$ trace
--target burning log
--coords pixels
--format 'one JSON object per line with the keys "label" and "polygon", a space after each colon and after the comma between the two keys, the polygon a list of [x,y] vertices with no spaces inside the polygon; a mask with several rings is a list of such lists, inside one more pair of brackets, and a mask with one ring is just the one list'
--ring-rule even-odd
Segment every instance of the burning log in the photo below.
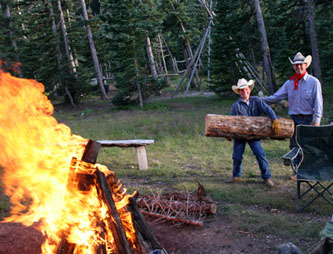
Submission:
{"label": "burning log", "polygon": [[[146,253],[154,249],[162,249],[160,245],[145,222],[143,217],[139,210],[135,208],[132,198],[125,195],[125,191],[113,172],[106,172],[108,177],[90,162],[95,163],[100,146],[97,142],[89,140],[81,160],[79,161],[73,157],[67,183],[67,192],[66,197],[70,203],[72,192],[77,189],[83,193],[90,191],[93,187],[97,189],[97,194],[101,202],[105,204],[108,210],[109,216],[106,222],[100,220],[99,215],[96,215],[95,224],[100,229],[98,232],[100,239],[106,239],[94,247],[96,254],[109,253],[109,246],[106,238],[107,228],[112,232],[113,244],[113,253],[125,254],[140,253]],[[63,231],[61,240],[56,250],[56,254],[70,254],[75,252],[75,244],[69,243],[67,239],[68,233]],[[132,230],[124,225],[120,213],[124,216],[130,215],[133,226],[133,231],[135,234],[135,239],[130,242],[126,234],[125,229]],[[128,198],[129,202],[128,206],[117,207],[115,202],[122,202],[124,198]],[[135,232],[134,228],[141,228]],[[143,244],[144,249],[140,248]]]}
{"label": "burning log", "polygon": [[130,248],[130,246],[127,240],[124,229],[122,225],[121,219],[114,202],[110,191],[107,185],[107,181],[104,174],[102,173],[97,169],[95,173],[95,175],[97,179],[96,183],[99,191],[99,195],[102,196],[103,200],[107,205],[110,213],[111,214],[111,218],[109,221],[111,229],[113,233],[113,236],[115,240],[116,246],[118,253],[131,254],[132,252]]}
{"label": "burning log", "polygon": [[[134,224],[136,231],[140,233],[139,235],[141,239],[140,240],[141,244],[146,246],[146,249],[162,249],[159,242],[157,240],[154,235],[152,231],[148,226],[146,221],[139,209],[136,200],[138,195],[137,195],[133,198],[129,198],[129,202],[130,202],[128,206],[131,211],[133,218]],[[146,245],[149,244],[149,246]]]}
{"label": "burning log", "polygon": [[[96,163],[98,153],[101,145],[99,143],[89,140],[87,144],[84,152],[81,159],[81,163],[78,162],[77,158],[72,158],[71,165],[69,172],[67,183],[67,188],[66,199],[70,200],[72,193],[75,189],[82,191],[88,191],[94,183],[94,176],[91,171],[88,175],[89,170],[89,166],[85,163],[89,163],[93,164]],[[58,254],[67,254],[74,253],[75,248],[75,244],[69,243],[66,238],[68,237],[67,232],[63,232],[60,243],[58,245],[56,252]],[[80,172],[76,172],[77,167],[87,168],[87,170],[82,169]]]}
{"label": "burning log", "polygon": [[233,139],[245,139],[249,140],[254,139],[275,139],[279,140],[291,138],[294,132],[294,124],[293,120],[284,118],[279,119],[281,130],[279,134],[273,134],[272,129],[272,120],[267,117],[236,116],[224,115],[207,114],[205,122],[205,135],[208,136],[219,137],[223,137]]}

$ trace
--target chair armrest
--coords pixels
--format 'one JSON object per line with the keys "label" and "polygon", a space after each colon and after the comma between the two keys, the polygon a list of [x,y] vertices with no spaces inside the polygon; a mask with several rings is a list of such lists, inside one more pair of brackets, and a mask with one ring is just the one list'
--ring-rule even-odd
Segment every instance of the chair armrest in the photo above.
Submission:
{"label": "chair armrest", "polygon": [[294,168],[294,163],[293,163],[296,158],[300,152],[301,149],[299,147],[295,147],[293,148],[287,153],[281,157],[283,160],[284,165],[288,166],[292,166],[293,170]]}

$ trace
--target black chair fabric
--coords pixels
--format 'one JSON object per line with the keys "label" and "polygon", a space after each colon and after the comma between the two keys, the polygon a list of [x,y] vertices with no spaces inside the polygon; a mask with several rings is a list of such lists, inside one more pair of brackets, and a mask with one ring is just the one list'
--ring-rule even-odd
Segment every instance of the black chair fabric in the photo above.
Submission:
{"label": "black chair fabric", "polygon": [[297,178],[301,179],[317,181],[333,181],[333,125],[317,126],[300,125],[296,127],[296,139],[297,143],[301,149],[302,159],[296,170],[297,170]]}
{"label": "black chair fabric", "polygon": [[[282,157],[285,165],[290,165],[297,176],[297,211],[303,210],[316,200],[321,197],[333,206],[332,196],[333,194],[330,189],[333,185],[333,125],[316,126],[308,125],[298,125],[296,128],[296,141],[299,147],[298,148],[294,148]],[[314,193],[317,195],[308,198],[306,203],[304,196],[309,194]],[[302,183],[305,184],[306,189],[300,187]],[[301,207],[301,202],[302,198],[304,203]],[[286,163],[289,159],[290,163]]]}

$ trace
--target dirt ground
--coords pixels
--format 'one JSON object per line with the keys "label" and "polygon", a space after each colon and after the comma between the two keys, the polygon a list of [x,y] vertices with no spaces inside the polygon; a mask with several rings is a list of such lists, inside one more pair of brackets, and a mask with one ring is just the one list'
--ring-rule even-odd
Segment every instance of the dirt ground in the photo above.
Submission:
{"label": "dirt ground", "polygon": [[[161,222],[148,221],[149,224],[160,244],[164,247],[168,254],[202,254],[206,253],[215,254],[237,254],[239,253],[264,254],[276,253],[276,248],[279,244],[286,243],[281,239],[270,236],[266,236],[263,240],[250,232],[244,232],[236,230],[233,224],[224,220],[221,216],[217,216],[211,220],[206,222],[203,227],[183,225],[176,226],[167,222]],[[43,235],[32,227],[26,227],[18,223],[0,223],[0,254],[41,254],[41,245],[44,240]]]}

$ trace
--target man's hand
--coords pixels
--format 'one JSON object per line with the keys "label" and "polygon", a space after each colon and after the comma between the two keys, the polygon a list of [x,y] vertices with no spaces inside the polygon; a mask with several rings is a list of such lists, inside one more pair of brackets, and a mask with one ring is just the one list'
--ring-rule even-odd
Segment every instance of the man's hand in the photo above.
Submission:
{"label": "man's hand", "polygon": [[274,119],[272,123],[272,127],[273,135],[276,135],[280,133],[281,129],[280,124],[278,119]]}

